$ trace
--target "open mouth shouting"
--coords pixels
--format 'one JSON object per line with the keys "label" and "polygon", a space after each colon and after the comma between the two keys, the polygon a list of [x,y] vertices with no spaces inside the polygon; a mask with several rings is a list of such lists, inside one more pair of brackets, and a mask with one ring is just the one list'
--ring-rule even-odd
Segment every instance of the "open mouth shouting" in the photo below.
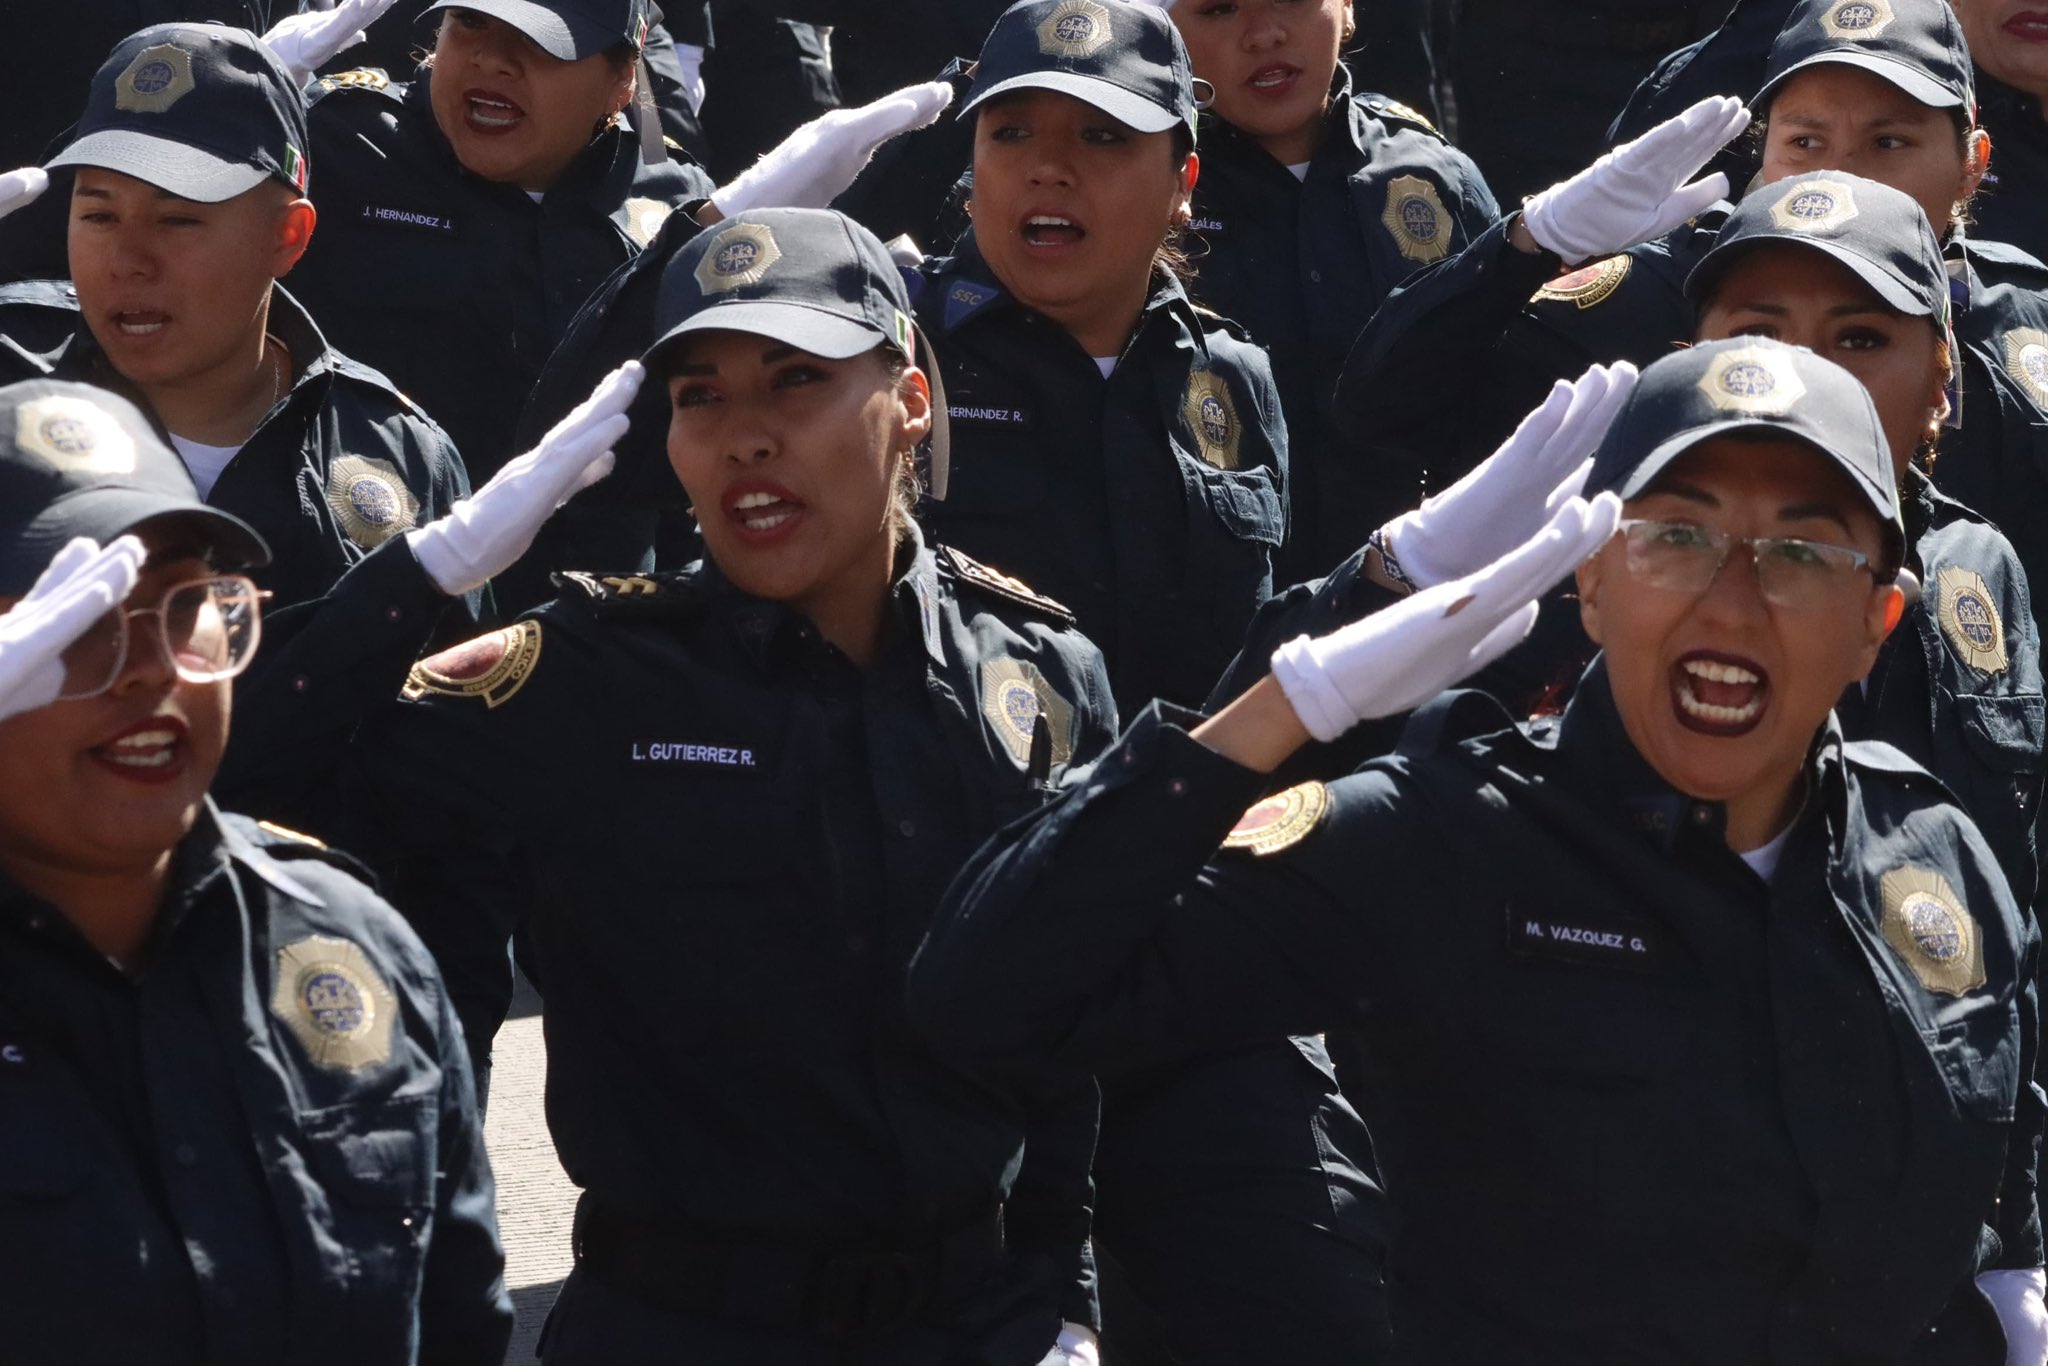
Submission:
{"label": "open mouth shouting", "polygon": [[1027,246],[1042,250],[1056,250],[1075,246],[1088,235],[1085,228],[1077,219],[1067,215],[1044,212],[1033,212],[1024,219],[1020,234]]}
{"label": "open mouth shouting", "polygon": [[116,333],[125,338],[141,338],[155,335],[163,331],[170,321],[170,315],[159,310],[145,309],[127,309],[114,312],[111,317]]}
{"label": "open mouth shouting", "polygon": [[495,92],[479,88],[464,91],[464,123],[471,131],[483,134],[500,134],[517,126],[526,118],[526,111],[520,106]]}
{"label": "open mouth shouting", "polygon": [[136,722],[88,752],[102,768],[130,781],[148,784],[168,782],[184,771],[188,754],[188,729],[183,719],[166,715],[153,715]]}
{"label": "open mouth shouting", "polygon": [[1253,72],[1243,83],[1246,88],[1261,96],[1276,97],[1291,93],[1298,81],[1303,68],[1290,64],[1277,63],[1264,66]]}
{"label": "open mouth shouting", "polygon": [[1754,729],[1763,718],[1769,695],[1769,679],[1760,665],[1738,657],[1697,650],[1681,658],[1672,670],[1672,692],[1674,711],[1681,724],[1699,733],[1723,737],[1743,735]]}
{"label": "open mouth shouting", "polygon": [[721,501],[728,526],[746,543],[754,545],[773,544],[792,534],[803,519],[807,507],[792,492],[772,481],[740,480],[727,489]]}

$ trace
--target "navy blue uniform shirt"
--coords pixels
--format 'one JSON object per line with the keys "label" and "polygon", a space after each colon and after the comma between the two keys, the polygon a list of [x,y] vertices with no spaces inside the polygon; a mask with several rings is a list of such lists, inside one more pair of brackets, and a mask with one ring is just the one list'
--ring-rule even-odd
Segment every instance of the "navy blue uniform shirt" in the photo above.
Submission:
{"label": "navy blue uniform shirt", "polygon": [[171,881],[144,967],[125,974],[52,909],[0,877],[0,1353],[13,1366],[143,1361],[172,1366],[355,1366],[417,1362],[499,1366],[512,1325],[488,1167],[461,1034],[433,962],[405,922],[323,848],[209,806],[175,853]]}

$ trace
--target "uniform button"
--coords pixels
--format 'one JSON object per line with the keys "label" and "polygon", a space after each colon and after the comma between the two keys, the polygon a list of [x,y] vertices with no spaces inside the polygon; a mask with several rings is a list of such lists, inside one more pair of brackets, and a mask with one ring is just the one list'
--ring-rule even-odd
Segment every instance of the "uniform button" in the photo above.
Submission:
{"label": "uniform button", "polygon": [[1321,283],[1322,276],[1319,270],[1310,270],[1309,277],[1312,283]]}
{"label": "uniform button", "polygon": [[197,1165],[198,1155],[195,1149],[189,1144],[181,1144],[175,1149],[174,1156],[179,1165],[189,1168]]}
{"label": "uniform button", "polygon": [[310,681],[307,676],[301,675],[294,678],[292,684],[294,690],[303,693],[309,686]]}
{"label": "uniform button", "polygon": [[402,615],[401,609],[395,606],[391,606],[386,609],[386,614],[387,620],[395,623],[401,619]]}
{"label": "uniform button", "polygon": [[1168,792],[1175,797],[1185,796],[1187,786],[1184,780],[1176,778],[1168,782]]}
{"label": "uniform button", "polygon": [[1711,807],[1704,805],[1697,805],[1692,808],[1691,818],[1694,824],[1700,826],[1708,825],[1713,817],[1713,812]]}
{"label": "uniform button", "polygon": [[905,819],[899,823],[898,829],[903,837],[908,838],[914,837],[916,833],[915,822],[909,819]]}
{"label": "uniform button", "polygon": [[29,928],[34,931],[40,931],[44,929],[46,922],[45,918],[39,914],[31,917],[28,922]]}

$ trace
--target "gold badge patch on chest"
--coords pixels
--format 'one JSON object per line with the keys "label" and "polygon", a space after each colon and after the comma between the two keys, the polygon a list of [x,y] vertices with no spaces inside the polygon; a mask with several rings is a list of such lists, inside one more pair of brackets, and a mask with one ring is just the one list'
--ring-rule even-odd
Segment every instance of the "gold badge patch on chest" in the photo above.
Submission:
{"label": "gold badge patch on chest", "polygon": [[1881,880],[1884,941],[1904,961],[1927,990],[1957,997],[1986,984],[1979,928],[1947,880],[1937,871],[1906,866],[1886,873]]}
{"label": "gold badge patch on chest", "polygon": [[1403,257],[1420,264],[1433,263],[1447,256],[1451,237],[1449,216],[1434,184],[1420,176],[1404,175],[1389,181],[1382,223],[1393,238]]}
{"label": "gold badge patch on chest", "polygon": [[2030,328],[2020,328],[2006,333],[2002,339],[2009,371],[2017,378],[2037,404],[2048,410],[2048,332]]}
{"label": "gold badge patch on chest", "polygon": [[316,1066],[353,1071],[383,1063],[390,1057],[392,1033],[397,1010],[395,997],[358,944],[338,938],[314,935],[278,950],[276,982],[271,1003],[272,1013],[292,1031]]}
{"label": "gold badge patch on chest", "polygon": [[2009,666],[2001,618],[1988,585],[1978,573],[1958,566],[1943,566],[1937,576],[1938,618],[1944,634],[1970,668],[1986,674],[2003,673]]}
{"label": "gold badge patch on chest", "polygon": [[1627,278],[1632,267],[1632,258],[1625,254],[1616,254],[1582,267],[1548,282],[1533,295],[1532,299],[1574,303],[1581,310],[1592,308],[1610,297]]}
{"label": "gold badge patch on chest", "polygon": [[1240,467],[1241,424],[1229,384],[1221,375],[1203,369],[1191,373],[1184,397],[1183,413],[1202,460],[1220,469],[1234,470]]}
{"label": "gold badge patch on chest", "polygon": [[1056,767],[1071,761],[1073,710],[1032,662],[1006,658],[987,661],[981,667],[982,711],[1000,742],[1019,766],[1028,766],[1035,729],[1042,724],[1049,734],[1051,764]]}
{"label": "gold badge patch on chest", "polygon": [[352,543],[367,551],[416,526],[419,503],[395,466],[383,460],[351,455],[335,459],[329,471],[326,500],[340,528]]}
{"label": "gold badge patch on chest", "polygon": [[1323,783],[1312,780],[1263,799],[1247,809],[1222,842],[1221,848],[1228,850],[1245,850],[1257,856],[1271,855],[1296,845],[1317,827],[1330,807],[1328,791]]}
{"label": "gold badge patch on chest", "polygon": [[627,234],[635,243],[644,248],[654,239],[672,211],[673,206],[663,201],[645,197],[632,197],[624,202]]}
{"label": "gold badge patch on chest", "polygon": [[481,636],[414,664],[401,693],[407,700],[418,700],[429,693],[464,698],[481,698],[490,709],[498,707],[515,695],[534,671],[541,653],[543,633],[539,621],[523,620],[507,628]]}

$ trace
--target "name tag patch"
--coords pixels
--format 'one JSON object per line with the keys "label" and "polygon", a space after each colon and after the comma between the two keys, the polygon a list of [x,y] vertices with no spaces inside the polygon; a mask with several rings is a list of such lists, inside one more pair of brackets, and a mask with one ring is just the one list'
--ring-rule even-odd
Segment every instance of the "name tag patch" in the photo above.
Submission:
{"label": "name tag patch", "polygon": [[953,422],[990,424],[1004,426],[1027,427],[1033,425],[1033,417],[1029,411],[1021,408],[1001,405],[967,404],[956,403],[949,405],[948,414]]}
{"label": "name tag patch", "polygon": [[1518,955],[1586,965],[1650,972],[1663,966],[1665,957],[1662,940],[1654,928],[1641,922],[1590,916],[1578,911],[1555,911],[1523,908],[1510,904],[1505,911],[1507,949]]}
{"label": "name tag patch", "polygon": [[635,765],[649,765],[738,772],[759,770],[759,759],[754,748],[683,741],[644,739],[629,742],[628,761]]}
{"label": "name tag patch", "polygon": [[442,235],[455,235],[457,230],[452,218],[443,214],[366,203],[362,206],[360,217],[364,222],[384,226],[418,229]]}

